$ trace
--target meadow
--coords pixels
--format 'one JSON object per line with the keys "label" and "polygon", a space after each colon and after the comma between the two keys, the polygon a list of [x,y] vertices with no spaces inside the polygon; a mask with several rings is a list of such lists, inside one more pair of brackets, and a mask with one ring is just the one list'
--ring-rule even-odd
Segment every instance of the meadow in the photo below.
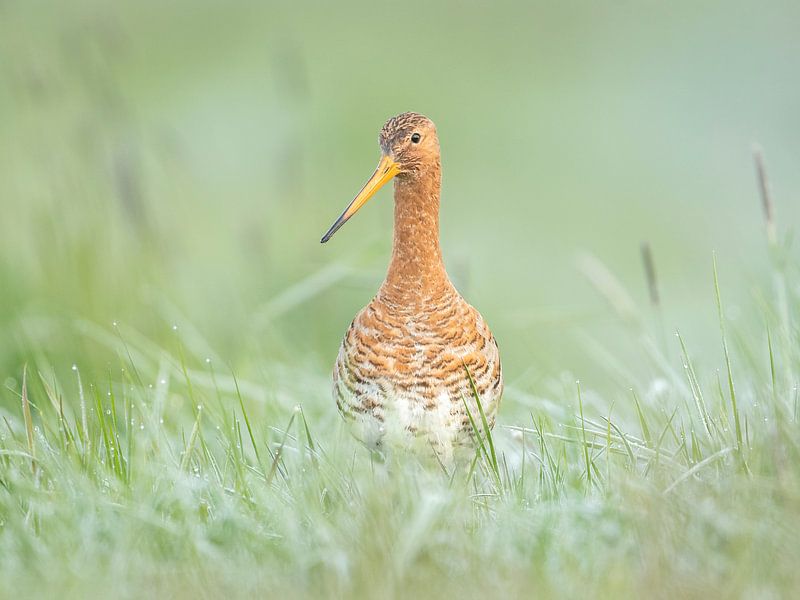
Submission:
{"label": "meadow", "polygon": [[[800,584],[800,328],[800,258],[794,238],[800,203],[796,3],[625,4],[405,3],[402,11],[375,4],[80,3],[0,2],[0,412],[0,597],[241,597],[285,595],[291,597],[791,597]],[[507,385],[497,425],[467,466],[445,470],[403,454],[377,461],[349,435],[331,398],[330,373],[343,331],[381,283],[391,246],[391,195],[384,190],[324,247],[318,239],[375,167],[378,129],[388,116],[408,109],[423,112],[436,121],[443,150],[442,244],[451,278],[491,324],[502,353]]]}

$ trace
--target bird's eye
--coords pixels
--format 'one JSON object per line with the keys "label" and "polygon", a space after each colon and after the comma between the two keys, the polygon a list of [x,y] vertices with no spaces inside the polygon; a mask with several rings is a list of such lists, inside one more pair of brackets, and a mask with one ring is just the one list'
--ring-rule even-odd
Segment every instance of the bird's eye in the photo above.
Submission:
{"label": "bird's eye", "polygon": [[419,133],[413,133],[410,139],[411,139],[411,142],[416,144],[417,143],[420,141],[421,137]]}

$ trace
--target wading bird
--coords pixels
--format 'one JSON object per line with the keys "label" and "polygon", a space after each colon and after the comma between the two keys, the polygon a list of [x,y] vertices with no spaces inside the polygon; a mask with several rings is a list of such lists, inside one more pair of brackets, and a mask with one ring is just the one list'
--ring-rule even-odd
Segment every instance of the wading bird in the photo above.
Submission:
{"label": "wading bird", "polygon": [[333,394],[340,412],[351,424],[354,435],[369,448],[379,452],[388,447],[432,448],[441,461],[450,462],[459,449],[473,447],[476,435],[484,435],[482,421],[470,378],[472,378],[489,426],[493,426],[503,387],[498,347],[490,329],[479,312],[465,301],[452,284],[444,267],[439,241],[439,215],[441,174],[439,141],[434,123],[424,115],[408,112],[388,119],[378,135],[382,154],[377,170],[320,241],[325,244],[387,181],[394,180],[394,235],[391,261],[384,282],[371,302],[356,315],[343,339],[333,371]]}

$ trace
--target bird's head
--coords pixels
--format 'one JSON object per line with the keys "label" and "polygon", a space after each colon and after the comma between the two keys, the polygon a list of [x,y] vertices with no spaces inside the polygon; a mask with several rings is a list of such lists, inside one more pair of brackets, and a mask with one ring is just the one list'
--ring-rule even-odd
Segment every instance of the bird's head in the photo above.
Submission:
{"label": "bird's head", "polygon": [[414,177],[425,172],[429,166],[438,162],[440,149],[435,126],[431,120],[421,114],[409,112],[390,118],[382,128],[379,137],[380,144],[383,155],[396,163],[399,176]]}
{"label": "bird's head", "polygon": [[380,132],[379,139],[382,155],[378,167],[359,193],[321,239],[322,244],[327,242],[339,228],[361,208],[382,186],[395,177],[409,181],[424,175],[430,168],[439,164],[439,143],[434,122],[419,113],[407,112],[391,118],[385,123]]}

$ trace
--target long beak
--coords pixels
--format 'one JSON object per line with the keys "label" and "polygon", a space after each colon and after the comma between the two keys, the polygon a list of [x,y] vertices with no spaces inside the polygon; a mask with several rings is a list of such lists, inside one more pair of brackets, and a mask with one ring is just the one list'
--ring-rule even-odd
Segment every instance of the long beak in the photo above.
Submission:
{"label": "long beak", "polygon": [[396,176],[400,171],[399,165],[393,159],[387,155],[383,155],[377,169],[354,199],[321,239],[321,243],[327,242],[333,235],[339,229],[386,183]]}

